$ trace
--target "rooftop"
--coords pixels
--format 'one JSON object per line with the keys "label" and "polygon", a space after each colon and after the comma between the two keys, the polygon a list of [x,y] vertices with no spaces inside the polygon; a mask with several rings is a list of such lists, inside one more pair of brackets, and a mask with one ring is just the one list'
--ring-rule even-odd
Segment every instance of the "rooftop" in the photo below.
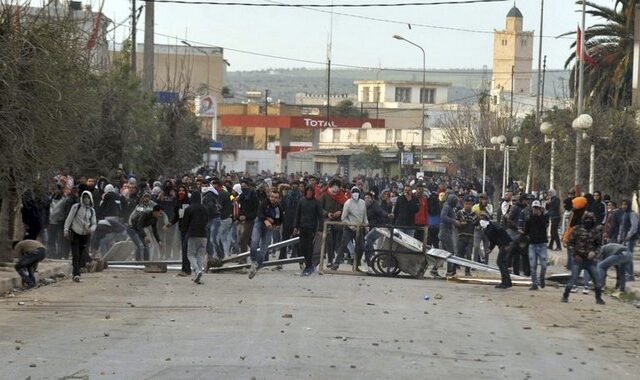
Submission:
{"label": "rooftop", "polygon": [[507,13],[507,18],[513,17],[518,18],[523,18],[523,16],[520,10],[514,5],[510,10],[508,14]]}
{"label": "rooftop", "polygon": [[[422,86],[423,82],[421,81],[394,80],[356,80],[353,84],[360,85],[358,84],[377,85],[381,85],[386,84],[393,85],[418,86]],[[453,84],[449,82],[444,82],[426,81],[426,86],[432,86],[449,87]]]}

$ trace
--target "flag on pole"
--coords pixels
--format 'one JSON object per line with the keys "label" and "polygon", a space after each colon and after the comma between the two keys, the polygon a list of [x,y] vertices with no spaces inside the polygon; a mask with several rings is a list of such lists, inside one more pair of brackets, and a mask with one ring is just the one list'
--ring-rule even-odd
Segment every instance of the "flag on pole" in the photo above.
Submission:
{"label": "flag on pole", "polygon": [[589,65],[593,67],[597,67],[598,66],[596,61],[589,54],[587,50],[585,44],[585,50],[583,54],[580,54],[582,49],[582,42],[583,34],[581,29],[578,25],[577,32],[576,53],[576,57],[579,62],[582,59],[584,59],[584,62]]}

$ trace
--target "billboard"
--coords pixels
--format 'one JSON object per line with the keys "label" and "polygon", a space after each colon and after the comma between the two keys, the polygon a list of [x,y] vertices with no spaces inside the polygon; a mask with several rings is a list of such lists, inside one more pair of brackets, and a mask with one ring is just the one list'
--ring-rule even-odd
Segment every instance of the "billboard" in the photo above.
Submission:
{"label": "billboard", "polygon": [[196,98],[196,116],[201,117],[211,117],[215,118],[217,115],[217,104],[214,96],[210,95],[203,95],[205,96],[200,96]]}

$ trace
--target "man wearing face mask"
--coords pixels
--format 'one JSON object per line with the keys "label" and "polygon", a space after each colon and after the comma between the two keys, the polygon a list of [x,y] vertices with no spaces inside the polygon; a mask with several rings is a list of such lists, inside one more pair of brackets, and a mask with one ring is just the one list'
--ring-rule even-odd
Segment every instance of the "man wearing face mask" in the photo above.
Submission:
{"label": "man wearing face mask", "polygon": [[570,236],[567,244],[572,250],[573,255],[572,266],[572,276],[565,288],[561,302],[568,303],[569,295],[578,278],[581,271],[584,270],[589,273],[590,277],[594,279],[595,286],[596,304],[605,304],[601,297],[602,293],[601,285],[597,279],[596,266],[600,248],[602,244],[602,226],[596,224],[594,215],[589,212],[585,212],[582,217],[582,224],[575,227]]}
{"label": "man wearing face mask", "polygon": [[341,217],[341,221],[346,224],[343,229],[342,239],[338,251],[336,260],[330,269],[338,270],[339,266],[343,260],[344,254],[347,250],[348,243],[355,238],[356,256],[356,269],[359,265],[362,257],[364,241],[363,226],[368,225],[367,211],[365,201],[359,198],[361,194],[359,188],[354,186],[351,190],[351,197],[344,205]]}
{"label": "man wearing face mask", "polygon": [[[327,190],[323,192],[320,198],[320,204],[323,211],[324,220],[332,222],[340,221],[343,207],[346,201],[340,189],[341,181],[336,179],[330,181]],[[327,267],[332,267],[335,255],[335,251],[342,237],[342,230],[341,226],[335,225],[327,225],[327,239],[325,243],[328,258]]]}

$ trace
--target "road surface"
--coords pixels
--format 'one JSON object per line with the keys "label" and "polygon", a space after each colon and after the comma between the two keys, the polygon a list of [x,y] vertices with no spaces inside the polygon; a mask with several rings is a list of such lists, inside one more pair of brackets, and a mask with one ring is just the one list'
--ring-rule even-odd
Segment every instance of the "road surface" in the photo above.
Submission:
{"label": "road surface", "polygon": [[176,277],[174,273],[152,274],[119,269],[83,275],[83,283],[62,282],[0,300],[0,343],[3,379],[195,379],[372,379],[382,378],[409,379],[603,379],[638,379],[640,375],[639,310],[606,296],[607,306],[596,306],[593,295],[572,294],[569,304],[560,304],[561,290],[551,286],[534,293],[525,288],[498,290],[488,286],[450,283],[444,281],[379,278],[343,275],[316,275],[302,279],[292,269],[279,272],[264,270],[253,281],[240,274],[205,274],[204,285],[194,285],[189,279]]}

